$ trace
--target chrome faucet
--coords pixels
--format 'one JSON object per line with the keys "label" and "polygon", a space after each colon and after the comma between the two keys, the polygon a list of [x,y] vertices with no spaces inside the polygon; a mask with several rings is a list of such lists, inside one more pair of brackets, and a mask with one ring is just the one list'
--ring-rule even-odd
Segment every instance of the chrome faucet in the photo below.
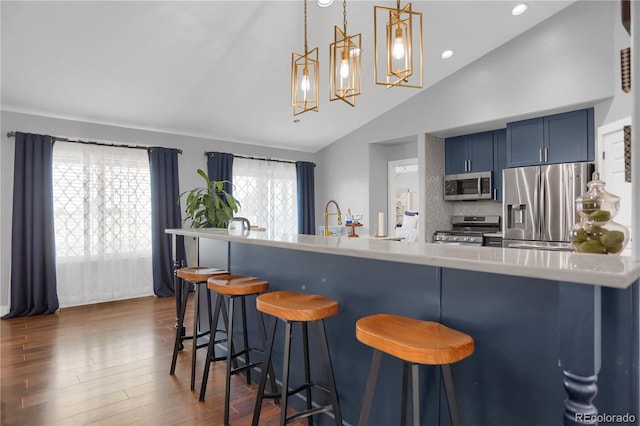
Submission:
{"label": "chrome faucet", "polygon": [[[340,208],[335,200],[329,200],[326,205],[325,207],[324,214],[324,235],[327,236],[333,234],[330,230],[329,232],[328,223],[328,216],[331,215],[337,215],[337,221],[338,225],[342,225],[342,220]],[[337,212],[335,213],[330,213],[328,212],[328,208],[331,203],[335,205]]]}

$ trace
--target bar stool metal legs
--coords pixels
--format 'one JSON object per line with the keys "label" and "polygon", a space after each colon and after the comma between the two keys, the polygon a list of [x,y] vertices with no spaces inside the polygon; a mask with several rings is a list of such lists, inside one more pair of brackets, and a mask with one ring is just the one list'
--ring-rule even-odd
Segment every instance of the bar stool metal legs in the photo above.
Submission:
{"label": "bar stool metal legs", "polygon": [[184,346],[182,342],[190,337],[188,336],[184,336],[182,332],[184,325],[184,319],[186,308],[187,301],[188,297],[188,292],[182,290],[181,295],[181,299],[179,305],[178,319],[177,320],[174,347],[172,356],[172,360],[170,370],[170,375],[174,375],[177,361],[178,352],[182,350]]}
{"label": "bar stool metal legs", "polygon": [[[215,356],[215,345],[223,342],[227,342],[227,352],[233,352],[233,340],[228,336],[232,335],[230,331],[231,323],[231,318],[232,312],[228,315],[222,295],[216,295],[216,303],[212,320],[210,323],[210,329],[217,332],[212,334],[207,345],[207,350],[199,398],[200,401],[204,401],[207,385],[211,362],[226,360],[228,356]],[[225,329],[218,329],[217,326],[221,314],[222,316]],[[215,338],[218,332],[224,333],[225,337],[218,339]]]}
{"label": "bar stool metal legs", "polygon": [[461,425],[451,373],[450,364],[460,361],[471,355],[474,349],[474,341],[470,336],[433,321],[425,321],[393,314],[376,314],[359,319],[356,323],[356,336],[359,341],[373,349],[373,354],[358,425],[367,426],[372,403],[373,394],[383,352],[400,359],[403,363],[402,372],[402,383],[400,425],[406,426],[407,420],[406,413],[409,369],[411,369],[412,393],[412,414],[414,426],[420,426],[419,368],[421,364],[440,367],[448,403],[450,416],[453,426]]}
{"label": "bar stool metal legs", "polygon": [[[320,341],[321,353],[324,369],[328,377],[327,385],[322,385],[311,380],[308,338],[308,321],[300,321],[303,336],[304,368],[305,383],[294,389],[289,390],[290,357],[291,349],[292,326],[296,321],[285,320],[285,330],[282,385],[280,399],[281,408],[280,425],[284,425],[297,419],[306,417],[309,425],[313,425],[311,416],[322,413],[332,411],[336,425],[342,425],[342,420],[332,366],[324,324],[324,320],[313,321],[317,326]],[[288,397],[305,390],[306,402],[306,411],[287,417]],[[263,398],[273,398],[277,395],[265,394],[266,377],[262,375],[258,390],[252,425],[258,426]],[[312,408],[312,388],[320,389],[328,393],[330,398],[330,404],[325,406]],[[270,332],[265,350],[266,352],[265,363],[271,362],[271,356],[277,327],[278,319],[273,317]]]}
{"label": "bar stool metal legs", "polygon": [[[201,331],[202,327],[199,327],[200,321],[200,297],[201,287],[206,284],[209,278],[221,275],[227,272],[218,269],[200,266],[193,267],[184,267],[175,271],[177,312],[178,314],[173,352],[170,370],[170,375],[175,374],[178,352],[184,349],[184,340],[192,340],[191,368],[190,387],[192,391],[195,390],[195,378],[196,356],[197,350],[205,347],[208,343],[198,343],[198,339],[211,334],[210,338],[215,340],[216,329],[209,329],[205,331]],[[186,311],[189,291],[192,284],[195,286],[194,303],[194,311],[193,328],[190,335],[185,335],[184,330],[184,322]],[[209,292],[207,290],[206,299],[207,317],[212,324],[211,301]],[[216,307],[216,319],[220,311]]]}
{"label": "bar stool metal legs", "polygon": [[441,370],[446,392],[452,424],[454,426],[461,426],[462,424],[458,408],[457,401],[451,371],[450,365],[446,364],[447,365],[441,365]]}
{"label": "bar stool metal legs", "polygon": [[[262,377],[270,376],[270,384],[275,393],[276,385],[271,363],[251,362],[250,354],[254,352],[265,353],[262,349],[250,347],[249,343],[247,327],[246,296],[255,296],[269,288],[267,282],[250,277],[227,275],[218,278],[208,284],[210,290],[218,292],[217,299],[217,304],[224,306],[224,297],[228,297],[227,352],[223,358],[226,362],[224,424],[228,426],[230,413],[231,376],[239,373],[246,372],[247,378],[247,384],[251,383],[251,370],[263,364]],[[214,349],[216,341],[210,340],[205,364],[200,395],[200,401],[204,401],[209,372],[210,362],[219,359],[214,357]],[[240,305],[240,316],[242,332],[242,349],[236,350],[233,341],[236,317],[235,313],[236,307],[236,301],[239,297]],[[258,329],[263,348],[266,343],[264,324],[261,312],[257,312]],[[237,361],[240,357],[244,357],[244,362],[239,366]],[[211,327],[216,326],[212,323]]]}
{"label": "bar stool metal legs", "polygon": [[[199,322],[200,300],[201,285],[197,285],[195,291],[195,295],[194,299],[195,309],[193,325],[194,334],[192,355],[191,372],[191,391],[195,390],[195,370],[197,349],[207,346],[207,343],[197,344],[197,338],[210,334],[211,330],[203,333],[198,332],[199,328],[198,326]],[[211,304],[211,298],[210,293],[206,289],[207,311],[209,323],[210,325],[212,321]]]}

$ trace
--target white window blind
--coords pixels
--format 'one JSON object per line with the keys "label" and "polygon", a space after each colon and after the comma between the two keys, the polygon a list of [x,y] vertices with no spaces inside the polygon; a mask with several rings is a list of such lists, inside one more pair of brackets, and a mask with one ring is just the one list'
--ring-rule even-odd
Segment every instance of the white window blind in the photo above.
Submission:
{"label": "white window blind", "polygon": [[296,169],[295,164],[271,161],[255,160],[235,157],[233,165],[233,195],[240,201],[241,206],[237,215],[248,218],[251,224],[266,228],[271,234],[296,234],[298,229],[297,194],[297,188]]}
{"label": "white window blind", "polygon": [[153,294],[151,255],[151,204],[149,164],[147,152],[143,150],[92,145],[77,143],[55,142],[53,154],[53,185],[58,295],[61,307],[94,303],[149,295]]}

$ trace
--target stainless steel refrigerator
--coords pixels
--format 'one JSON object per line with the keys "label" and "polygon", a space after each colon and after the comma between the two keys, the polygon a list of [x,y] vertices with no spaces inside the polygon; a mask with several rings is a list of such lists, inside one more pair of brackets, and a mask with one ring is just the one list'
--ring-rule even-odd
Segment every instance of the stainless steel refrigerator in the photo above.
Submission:
{"label": "stainless steel refrigerator", "polygon": [[503,247],[530,248],[552,250],[572,250],[569,240],[569,230],[579,219],[575,206],[575,199],[587,190],[586,184],[591,178],[594,167],[592,163],[567,163],[561,164],[505,169],[503,171],[503,212],[504,234]]}

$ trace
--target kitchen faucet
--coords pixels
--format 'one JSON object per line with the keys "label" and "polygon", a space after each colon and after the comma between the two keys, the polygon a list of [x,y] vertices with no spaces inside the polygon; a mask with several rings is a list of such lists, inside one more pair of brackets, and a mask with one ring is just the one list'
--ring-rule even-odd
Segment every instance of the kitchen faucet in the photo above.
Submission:
{"label": "kitchen faucet", "polygon": [[[340,208],[335,200],[329,200],[326,205],[325,207],[324,214],[324,235],[327,236],[333,234],[330,230],[329,232],[328,223],[328,216],[331,215],[337,215],[337,221],[338,225],[342,225],[342,220]],[[335,205],[337,212],[333,213],[328,213],[328,208],[331,203]]]}

